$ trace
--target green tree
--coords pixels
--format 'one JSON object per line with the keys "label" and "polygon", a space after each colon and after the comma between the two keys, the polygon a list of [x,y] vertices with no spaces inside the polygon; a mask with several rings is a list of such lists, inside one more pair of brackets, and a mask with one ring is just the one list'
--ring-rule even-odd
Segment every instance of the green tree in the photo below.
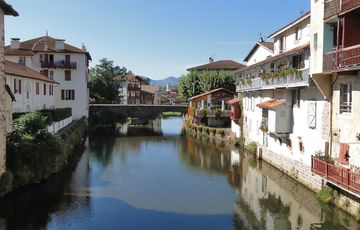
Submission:
{"label": "green tree", "polygon": [[234,92],[236,88],[235,83],[235,74],[231,71],[192,71],[187,74],[182,76],[179,81],[178,88],[179,94],[183,97],[187,99],[191,97],[205,92],[211,90],[218,88],[225,88]]}
{"label": "green tree", "polygon": [[106,59],[108,58],[104,58],[99,60],[99,64],[92,68],[90,68],[90,76],[89,83],[90,93],[90,97],[96,100],[111,100],[111,101],[116,99],[118,94],[116,85],[114,79],[115,76],[122,75],[131,74],[132,72],[128,70],[128,69],[124,67],[114,66],[114,62],[111,60]]}

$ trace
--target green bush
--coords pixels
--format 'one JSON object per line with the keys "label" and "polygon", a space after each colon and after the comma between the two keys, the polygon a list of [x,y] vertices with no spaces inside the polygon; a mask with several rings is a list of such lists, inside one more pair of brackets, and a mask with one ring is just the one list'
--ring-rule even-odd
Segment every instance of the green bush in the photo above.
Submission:
{"label": "green bush", "polygon": [[215,119],[219,119],[221,116],[221,109],[216,109],[215,114]]}
{"label": "green bush", "polygon": [[331,201],[335,199],[336,195],[336,194],[332,188],[326,185],[326,186],[323,187],[317,194],[317,198],[321,201],[326,203],[330,203]]}
{"label": "green bush", "polygon": [[249,153],[256,154],[257,150],[257,146],[256,142],[250,142],[250,143],[246,145],[246,149],[247,149]]}
{"label": "green bush", "polygon": [[13,174],[11,172],[7,171],[1,175],[0,182],[0,197],[1,197],[10,192],[13,190]]}
{"label": "green bush", "polygon": [[207,117],[207,110],[205,109],[201,109],[200,112],[200,116],[203,118]]}
{"label": "green bush", "polygon": [[[53,122],[57,122],[65,119],[71,116],[72,114],[72,109],[70,108],[59,108],[55,109],[46,109],[37,111],[35,112],[39,112],[42,116],[46,117],[49,124],[50,124]],[[29,112],[27,113],[13,113],[13,120],[15,120],[26,114],[31,113],[33,112]]]}

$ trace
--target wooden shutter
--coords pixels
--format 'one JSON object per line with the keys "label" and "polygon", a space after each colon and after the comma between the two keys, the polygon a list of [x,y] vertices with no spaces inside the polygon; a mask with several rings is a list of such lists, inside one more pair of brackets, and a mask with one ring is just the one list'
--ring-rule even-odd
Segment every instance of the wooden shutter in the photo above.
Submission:
{"label": "wooden shutter", "polygon": [[46,94],[46,83],[44,83],[43,86],[43,92],[45,96]]}
{"label": "wooden shutter", "polygon": [[64,100],[64,93],[65,93],[63,89],[61,91],[61,99]]}
{"label": "wooden shutter", "polygon": [[308,127],[313,129],[316,128],[316,102],[314,101],[309,101],[308,104]]}
{"label": "wooden shutter", "polygon": [[21,84],[21,80],[19,78],[19,94],[23,93],[22,92]]}

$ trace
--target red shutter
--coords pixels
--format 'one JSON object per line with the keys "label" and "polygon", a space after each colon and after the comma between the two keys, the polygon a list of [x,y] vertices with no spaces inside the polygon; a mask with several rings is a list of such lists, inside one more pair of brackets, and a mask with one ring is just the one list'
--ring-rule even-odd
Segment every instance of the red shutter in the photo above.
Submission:
{"label": "red shutter", "polygon": [[339,162],[340,163],[345,165],[349,165],[349,146],[350,148],[349,144],[340,143],[340,149],[339,160],[338,158]]}
{"label": "red shutter", "polygon": [[61,93],[61,99],[64,100],[64,90],[62,88]]}

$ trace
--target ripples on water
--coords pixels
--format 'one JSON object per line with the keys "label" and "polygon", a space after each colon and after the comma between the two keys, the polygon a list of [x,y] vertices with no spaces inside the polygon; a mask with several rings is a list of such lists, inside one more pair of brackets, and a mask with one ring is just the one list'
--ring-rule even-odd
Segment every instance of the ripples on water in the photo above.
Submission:
{"label": "ripples on water", "polygon": [[152,125],[155,131],[146,131],[139,127],[116,127],[119,133],[126,131],[132,133],[132,138],[121,135],[98,134],[88,138],[84,149],[79,150],[78,159],[62,173],[41,184],[21,189],[0,201],[0,229],[181,229],[308,229],[312,226],[322,226],[322,229],[358,229],[357,223],[344,213],[325,206],[320,206],[313,193],[269,165],[227,147],[224,143],[179,136],[183,122],[180,118],[171,118]]}

